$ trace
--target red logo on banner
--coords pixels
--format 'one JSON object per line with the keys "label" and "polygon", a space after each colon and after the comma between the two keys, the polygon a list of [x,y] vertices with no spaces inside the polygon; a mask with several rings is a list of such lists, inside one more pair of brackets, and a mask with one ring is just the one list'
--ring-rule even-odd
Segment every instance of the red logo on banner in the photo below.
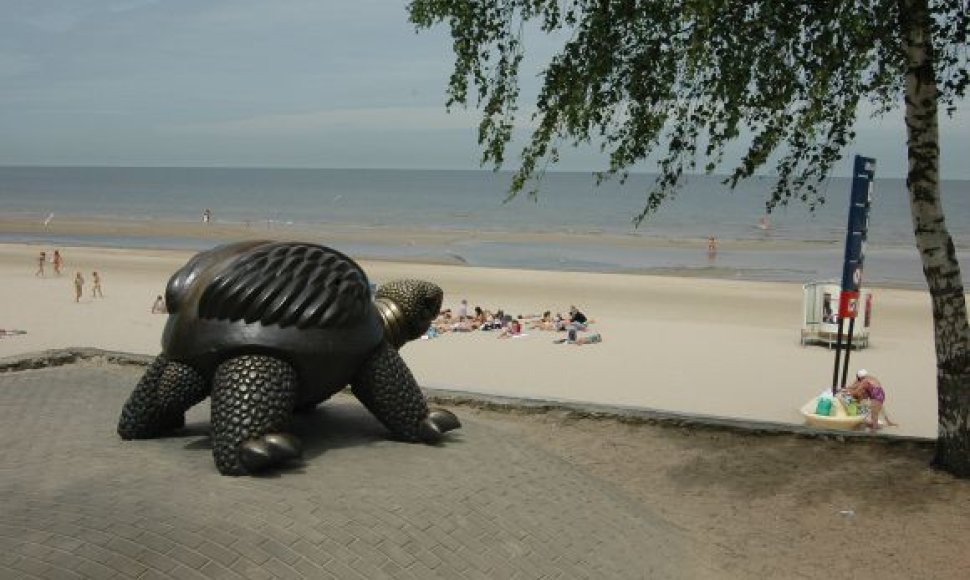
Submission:
{"label": "red logo on banner", "polygon": [[839,318],[856,318],[858,311],[859,292],[844,290],[840,293],[839,308]]}

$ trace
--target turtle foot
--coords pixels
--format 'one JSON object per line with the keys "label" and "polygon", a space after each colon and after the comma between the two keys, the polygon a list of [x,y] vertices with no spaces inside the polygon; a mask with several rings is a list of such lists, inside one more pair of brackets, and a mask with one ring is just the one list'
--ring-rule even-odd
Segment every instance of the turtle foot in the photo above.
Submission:
{"label": "turtle foot", "polygon": [[154,438],[184,427],[185,423],[184,414],[187,409],[204,399],[208,394],[207,383],[196,370],[187,364],[169,360],[164,356],[158,356],[147,369],[122,409],[117,431],[123,440]]}
{"label": "turtle foot", "polygon": [[449,431],[461,427],[461,423],[453,413],[444,409],[435,409],[430,412],[426,418],[422,420],[419,426],[419,433],[421,440],[430,443],[435,443],[441,440],[444,434]]}
{"label": "turtle foot", "polygon": [[300,441],[295,436],[284,433],[271,433],[256,439],[252,439],[239,444],[239,461],[246,470],[251,473],[259,472],[293,459],[299,458],[302,453],[302,447]]}
{"label": "turtle foot", "polygon": [[225,475],[242,475],[258,472],[300,456],[300,441],[287,433],[296,397],[297,381],[296,373],[288,363],[272,357],[260,355],[242,355],[220,363],[212,380],[213,386],[211,414],[213,454],[218,470]]}

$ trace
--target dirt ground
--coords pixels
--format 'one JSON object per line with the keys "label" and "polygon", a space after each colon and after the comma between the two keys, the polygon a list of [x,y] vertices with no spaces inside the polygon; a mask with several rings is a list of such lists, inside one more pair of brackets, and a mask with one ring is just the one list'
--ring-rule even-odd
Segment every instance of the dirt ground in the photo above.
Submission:
{"label": "dirt ground", "polygon": [[503,431],[515,433],[595,477],[605,480],[678,526],[709,549],[697,554],[733,578],[970,579],[970,480],[960,480],[931,468],[932,446],[925,443],[901,443],[876,439],[815,438],[788,434],[752,434],[713,428],[625,422],[617,419],[589,418],[566,412],[523,413],[462,406],[458,411]]}

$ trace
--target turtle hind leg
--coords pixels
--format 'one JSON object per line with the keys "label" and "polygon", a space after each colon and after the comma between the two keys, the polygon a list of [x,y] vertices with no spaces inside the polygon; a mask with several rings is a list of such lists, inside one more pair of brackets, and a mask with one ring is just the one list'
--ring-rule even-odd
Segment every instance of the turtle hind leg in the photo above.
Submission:
{"label": "turtle hind leg", "polygon": [[296,401],[297,375],[291,365],[274,357],[259,355],[244,355],[224,361],[217,369],[213,379],[211,414],[214,459],[218,470],[225,475],[242,475],[258,472],[300,456],[300,440],[287,432]]}
{"label": "turtle hind leg", "polygon": [[425,398],[407,366],[396,350],[385,342],[364,364],[352,383],[352,392],[377,419],[395,435],[409,441],[438,442],[446,432],[461,426],[457,418],[449,411],[442,409],[429,410]]}
{"label": "turtle hind leg", "polygon": [[118,433],[124,440],[152,438],[184,426],[184,414],[189,408],[203,400],[209,393],[205,380],[195,369],[186,364],[169,360],[163,356],[158,356],[149,366],[123,407],[118,426]]}

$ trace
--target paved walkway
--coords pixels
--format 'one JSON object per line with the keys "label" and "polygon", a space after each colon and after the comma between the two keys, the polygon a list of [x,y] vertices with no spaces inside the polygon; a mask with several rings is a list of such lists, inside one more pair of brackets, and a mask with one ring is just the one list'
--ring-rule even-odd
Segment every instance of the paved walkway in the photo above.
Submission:
{"label": "paved walkway", "polygon": [[89,361],[43,369],[0,372],[0,567],[0,578],[417,578],[638,578],[717,577],[689,562],[692,544],[681,532],[606,483],[578,472],[559,458],[465,417],[464,428],[437,447],[389,441],[382,427],[351,397],[338,396],[295,425],[307,448],[305,465],[272,476],[232,478],[218,475],[211,459],[207,402],[190,411],[186,431],[174,438],[123,443],[115,433],[117,414],[143,369]]}

